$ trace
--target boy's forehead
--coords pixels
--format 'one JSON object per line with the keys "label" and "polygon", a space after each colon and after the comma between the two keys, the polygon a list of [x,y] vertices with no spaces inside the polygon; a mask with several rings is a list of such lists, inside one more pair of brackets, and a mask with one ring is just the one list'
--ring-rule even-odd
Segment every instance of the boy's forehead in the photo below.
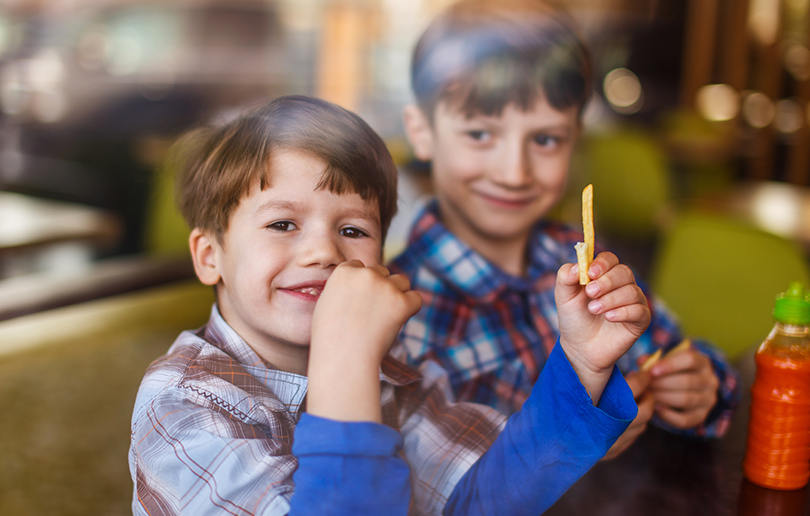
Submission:
{"label": "boy's forehead", "polygon": [[378,202],[375,198],[363,199],[356,191],[335,192],[326,185],[321,185],[320,180],[328,173],[324,171],[314,177],[315,181],[303,181],[291,174],[277,174],[273,181],[267,180],[263,187],[258,180],[254,182],[240,201],[240,206],[244,205],[249,207],[256,214],[274,210],[296,211],[300,212],[329,203],[329,198],[334,198],[334,205],[339,208],[343,215],[380,221],[380,212]]}

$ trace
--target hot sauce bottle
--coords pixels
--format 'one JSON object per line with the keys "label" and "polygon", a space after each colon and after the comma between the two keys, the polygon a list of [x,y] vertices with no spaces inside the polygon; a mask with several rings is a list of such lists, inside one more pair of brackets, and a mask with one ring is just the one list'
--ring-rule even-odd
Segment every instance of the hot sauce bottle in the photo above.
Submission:
{"label": "hot sauce bottle", "polygon": [[776,325],[755,354],[756,374],[751,391],[751,402],[746,451],[743,466],[744,476],[753,483],[770,489],[789,490],[798,489],[806,485],[810,475],[810,302],[801,283],[793,282],[786,293],[778,295],[773,315]]}

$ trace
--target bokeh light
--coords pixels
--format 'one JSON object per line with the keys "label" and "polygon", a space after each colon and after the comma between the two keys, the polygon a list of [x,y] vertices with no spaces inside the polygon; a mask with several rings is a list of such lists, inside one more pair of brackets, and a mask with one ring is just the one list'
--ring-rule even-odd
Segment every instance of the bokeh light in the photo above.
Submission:
{"label": "bokeh light", "polygon": [[792,134],[801,129],[804,123],[804,117],[803,110],[798,101],[791,99],[784,99],[777,102],[775,109],[774,124],[777,130],[782,133],[788,134]]}
{"label": "bokeh light", "polygon": [[749,5],[748,26],[750,31],[756,40],[763,46],[770,46],[776,42],[779,26],[780,0],[751,0]]}
{"label": "bokeh light", "polygon": [[740,95],[734,88],[726,84],[714,84],[704,86],[697,92],[696,99],[696,106],[699,113],[708,120],[715,121],[725,121],[733,119],[738,115],[740,108]]}
{"label": "bokeh light", "polygon": [[643,104],[643,90],[640,82],[637,76],[631,71],[625,68],[617,68],[608,73],[605,77],[603,83],[603,88],[605,96],[613,109],[619,113],[624,114],[631,114],[637,112]]}
{"label": "bokeh light", "polygon": [[751,127],[758,128],[763,128],[772,123],[775,116],[775,108],[773,103],[767,96],[760,92],[750,92],[745,97],[742,103],[742,111],[744,119]]}
{"label": "bokeh light", "polygon": [[804,81],[810,79],[810,50],[804,45],[796,41],[788,43],[784,55],[785,67],[790,74],[796,79],[800,81]]}
{"label": "bokeh light", "polygon": [[799,194],[788,186],[774,183],[765,185],[758,190],[753,200],[753,215],[757,224],[778,235],[789,236],[793,234],[800,222],[802,207],[802,203]]}

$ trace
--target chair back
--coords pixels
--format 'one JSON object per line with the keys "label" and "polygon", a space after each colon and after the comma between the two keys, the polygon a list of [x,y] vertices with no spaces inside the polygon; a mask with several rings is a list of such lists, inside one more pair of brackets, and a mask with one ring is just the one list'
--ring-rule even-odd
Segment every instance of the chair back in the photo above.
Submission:
{"label": "chair back", "polygon": [[794,279],[810,285],[807,259],[798,245],[793,242],[724,216],[694,212],[681,215],[672,227],[664,236],[652,266],[651,285],[656,294],[677,314],[686,334],[707,338],[725,351],[732,358],[764,339],[773,325],[772,314],[776,295],[784,291]]}

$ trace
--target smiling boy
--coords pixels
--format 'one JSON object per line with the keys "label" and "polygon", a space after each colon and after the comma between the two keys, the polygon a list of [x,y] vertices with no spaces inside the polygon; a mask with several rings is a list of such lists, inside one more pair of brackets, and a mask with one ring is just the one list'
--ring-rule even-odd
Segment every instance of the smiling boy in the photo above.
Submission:
{"label": "smiling boy", "polygon": [[[415,367],[425,360],[437,360],[448,372],[456,399],[487,404],[508,415],[522,407],[562,330],[554,297],[555,274],[561,264],[576,260],[575,243],[582,240],[582,233],[544,219],[563,196],[574,147],[582,129],[582,111],[591,92],[592,72],[589,54],[568,15],[550,2],[539,0],[463,0],[451,6],[428,26],[414,49],[411,76],[416,103],[404,108],[404,126],[417,158],[430,162],[435,198],[415,220],[406,250],[389,265],[392,270],[406,275],[423,298],[422,310],[403,327],[395,354]],[[619,363],[638,399],[639,416],[610,452],[612,457],[628,446],[656,413],[656,423],[671,430],[701,436],[722,436],[739,397],[738,377],[720,352],[709,344],[696,339],[692,350],[660,361],[648,375],[637,373],[637,361],[658,348],[671,349],[683,339],[675,319],[661,303],[648,296],[653,318],[650,328]],[[610,319],[614,314],[596,298],[587,308]],[[600,295],[600,285],[588,285],[588,295]]]}
{"label": "smiling boy", "polygon": [[578,284],[576,265],[561,266],[556,282],[561,321],[568,325],[524,407],[509,420],[485,405],[448,403],[446,373],[434,362],[423,363],[421,375],[387,355],[400,327],[422,303],[405,278],[379,265],[385,233],[396,208],[396,169],[381,139],[359,117],[327,102],[304,97],[284,97],[218,128],[206,128],[190,134],[178,182],[181,210],[193,229],[188,240],[198,279],[215,288],[217,299],[206,326],[182,333],[164,356],[155,361],[145,373],[133,411],[129,463],[134,484],[133,514],[459,514],[533,515],[544,511],[603,455],[636,415],[632,393],[614,364],[650,322],[645,298],[626,269],[611,255],[601,255],[594,261],[594,281],[605,290],[600,298],[617,316],[610,319],[587,312],[588,296]]}

